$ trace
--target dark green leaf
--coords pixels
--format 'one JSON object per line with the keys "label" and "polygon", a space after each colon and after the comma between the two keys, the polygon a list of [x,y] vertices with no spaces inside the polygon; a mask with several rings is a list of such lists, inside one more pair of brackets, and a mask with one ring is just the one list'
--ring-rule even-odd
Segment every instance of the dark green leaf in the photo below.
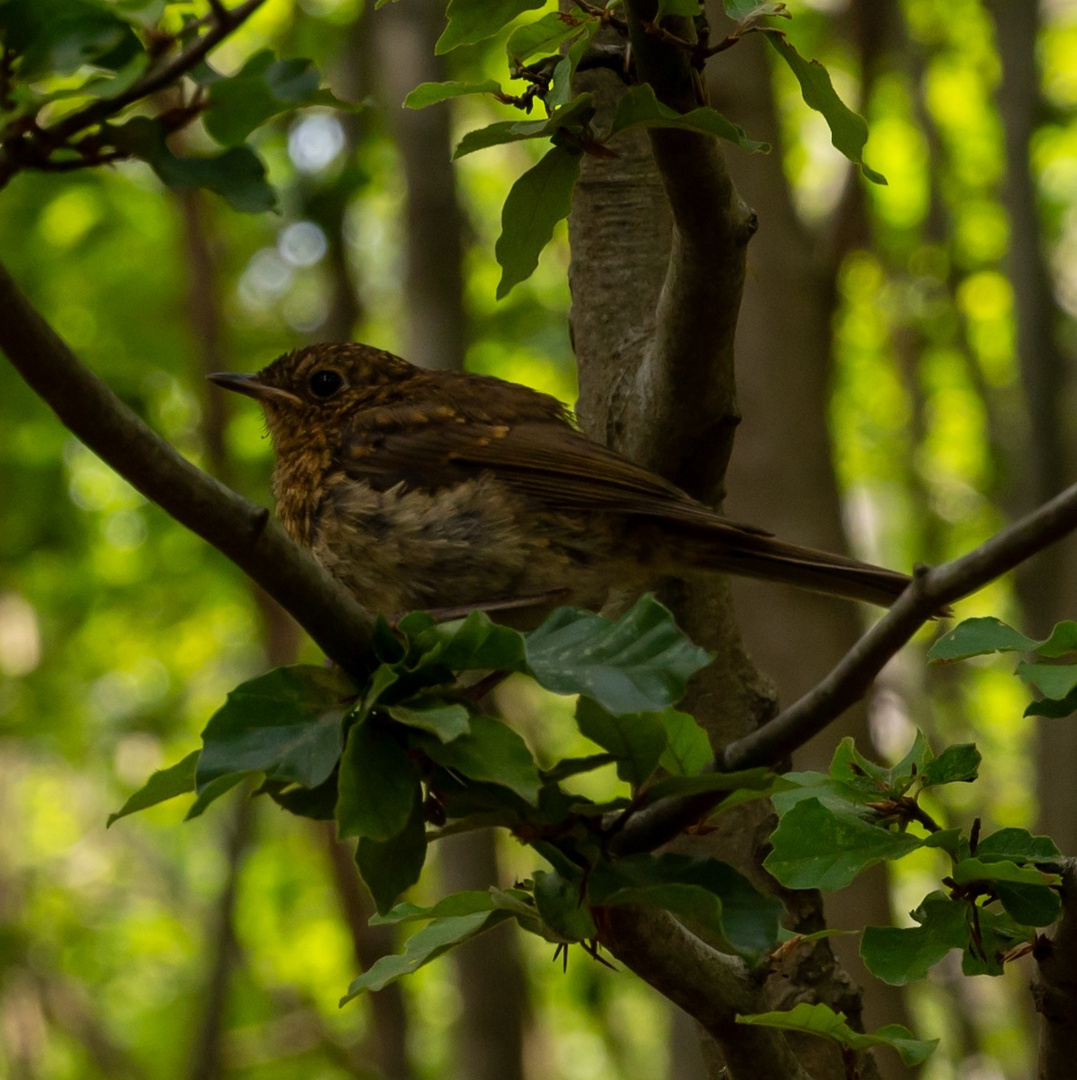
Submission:
{"label": "dark green leaf", "polygon": [[25,81],[50,75],[69,75],[88,63],[114,71],[120,69],[143,51],[137,36],[129,24],[103,5],[85,0],[3,0],[0,4],[0,34],[4,47],[17,54],[17,73]]}
{"label": "dark green leaf", "polygon": [[664,908],[683,918],[696,922],[721,939],[752,963],[758,962],[778,943],[779,920],[783,907],[776,898],[763,895],[740,873],[725,863],[710,858],[696,858],[675,853],[665,853],[658,855],[644,854],[596,864],[587,880],[587,895],[594,905],[645,903]]}
{"label": "dark green leaf", "polygon": [[497,94],[502,92],[501,84],[493,80],[487,80],[480,83],[469,83],[449,81],[443,82],[426,82],[419,85],[408,94],[403,103],[406,108],[418,110],[454,97],[486,93]]}
{"label": "dark green leaf", "polygon": [[772,836],[773,849],[763,864],[786,887],[831,890],[844,887],[866,868],[880,861],[897,859],[922,846],[923,841],[915,837],[871,824],[849,810],[834,810],[826,806],[816,797],[800,801],[781,817],[779,826]]}
{"label": "dark green leaf", "polygon": [[828,72],[817,60],[808,61],[798,53],[783,33],[773,31],[766,34],[767,39],[791,69],[799,82],[805,104],[823,115],[830,129],[833,145],[851,161],[859,165],[865,177],[882,186],[887,183],[885,177],[865,164],[862,155],[868,136],[867,123],[843,103],[834,89]]}
{"label": "dark green leaf", "polygon": [[576,720],[582,734],[607,750],[616,757],[618,777],[637,788],[653,773],[666,746],[666,737],[662,724],[654,714],[644,713],[614,716],[591,698],[581,697],[577,703]]}
{"label": "dark green leaf", "polygon": [[670,128],[693,131],[721,138],[734,143],[745,150],[753,152],[765,152],[769,150],[767,144],[748,139],[743,130],[710,107],[701,107],[682,114],[658,101],[650,84],[644,83],[629,90],[619,102],[610,132],[611,137],[624,130],[636,126]]}
{"label": "dark green leaf", "polygon": [[507,911],[486,911],[435,920],[408,939],[403,953],[382,957],[366,972],[353,981],[341,1003],[345,1003],[366,990],[376,991],[423,966],[452,948],[511,917]]}
{"label": "dark green leaf", "polygon": [[1077,686],[1077,665],[1061,665],[1022,662],[1017,666],[1017,674],[1024,681],[1036,687],[1048,698],[1056,700],[1065,699]]}
{"label": "dark green leaf", "polygon": [[738,1023],[758,1025],[822,1036],[859,1053],[876,1046],[888,1046],[896,1050],[905,1066],[912,1067],[925,1061],[937,1047],[939,1040],[918,1040],[902,1025],[886,1025],[873,1035],[857,1032],[848,1026],[844,1013],[834,1011],[828,1006],[821,1003],[811,1004],[802,1001],[791,1010],[735,1017]]}
{"label": "dark green leaf", "polygon": [[416,796],[412,811],[401,831],[387,840],[379,841],[366,836],[360,837],[356,850],[355,859],[361,875],[371,894],[380,913],[388,912],[405,890],[418,881],[425,860],[427,846],[420,793],[416,791]]}
{"label": "dark green leaf", "polygon": [[435,46],[435,54],[443,54],[461,45],[474,43],[495,35],[506,25],[522,13],[543,6],[545,0],[450,0],[447,10],[448,24]]}
{"label": "dark green leaf", "polygon": [[407,726],[426,731],[438,737],[444,744],[470,732],[469,711],[463,704],[456,702],[448,703],[434,699],[419,698],[408,705],[396,705],[388,706],[386,711],[397,721]]}
{"label": "dark green leaf", "polygon": [[419,776],[416,764],[390,727],[368,719],[352,726],[341,761],[336,812],[340,837],[362,836],[377,840],[386,840],[403,830],[419,794]]}
{"label": "dark green leaf", "polygon": [[200,752],[196,750],[171,767],[154,772],[141,789],[130,796],[119,810],[108,817],[106,828],[118,819],[168,800],[172,798],[195,790],[195,771]]}
{"label": "dark green leaf", "polygon": [[499,121],[467,133],[462,137],[453,154],[454,160],[473,152],[493,146],[533,138],[547,137],[547,122],[543,120],[534,121]]}
{"label": "dark green leaf", "polygon": [[432,625],[409,635],[415,646],[425,654],[423,662],[436,662],[456,672],[468,670],[517,670],[521,668],[524,655],[523,637],[519,632],[493,622],[485,612],[473,611],[465,619]]}
{"label": "dark green leaf", "polygon": [[710,654],[687,641],[669,611],[650,595],[642,597],[629,611],[615,621],[579,609],[561,608],[550,615],[545,622],[526,638],[527,663],[538,683],[559,694],[587,694],[614,714],[662,711],[682,698],[688,678],[712,660]]}
{"label": "dark green leaf", "polygon": [[970,782],[976,779],[981,756],[975,744],[960,744],[947,747],[939,756],[925,765],[921,773],[924,787],[956,782]]}
{"label": "dark green leaf", "polygon": [[699,0],[658,0],[658,4],[654,19],[654,23],[658,23],[668,15],[693,18],[699,15],[703,11]]}
{"label": "dark green leaf", "polygon": [[997,859],[1006,859],[1018,863],[1026,862],[1037,863],[1057,863],[1061,857],[1059,850],[1051,838],[1047,836],[1033,836],[1028,830],[1010,827],[1001,829],[979,840],[975,854],[978,859],[987,862]]}
{"label": "dark green leaf", "polygon": [[1006,957],[1017,945],[1034,941],[1036,937],[1036,930],[1017,924],[1006,911],[997,912],[980,906],[978,913],[979,943],[974,946],[970,939],[962,955],[962,971],[966,976],[981,975],[1000,976],[1004,974],[1004,962]]}
{"label": "dark green leaf", "polygon": [[997,881],[994,885],[994,892],[1005,910],[1015,921],[1023,925],[1037,927],[1049,926],[1059,918],[1061,913],[1061,901],[1058,891],[1046,885],[1032,885]]}
{"label": "dark green leaf", "polygon": [[235,77],[215,80],[210,87],[204,119],[206,130],[216,141],[226,146],[241,146],[251,132],[273,117],[302,105],[317,104],[338,104],[331,96],[319,91],[320,76],[312,61],[304,59],[275,60],[271,51],[263,50],[252,57]]}
{"label": "dark green leaf", "polygon": [[225,705],[212,716],[202,735],[204,745],[195,774],[199,793],[211,782],[230,773],[264,772],[275,779],[291,781],[313,789],[329,776],[341,754],[342,722],[356,690],[349,680],[335,669],[298,665],[277,669],[241,685],[228,695]]}
{"label": "dark green leaf", "polygon": [[713,760],[713,753],[706,732],[690,715],[669,708],[657,716],[665,729],[667,746],[660,760],[661,766],[674,775],[692,776],[698,773]]}
{"label": "dark green leaf", "polygon": [[954,901],[939,891],[929,895],[912,915],[921,925],[912,928],[867,927],[862,934],[860,953],[868,970],[875,976],[892,985],[901,985],[924,978],[930,968],[940,961],[952,949],[965,947],[968,941],[968,922],[970,907],[967,903]]}
{"label": "dark green leaf", "polygon": [[297,785],[290,785],[267,780],[255,794],[267,794],[278,805],[292,814],[318,821],[335,821],[338,792],[337,775],[335,770],[326,781],[314,788],[310,789]]}
{"label": "dark green leaf", "polygon": [[1023,712],[1023,716],[1040,716],[1051,719],[1063,719],[1077,712],[1077,688],[1076,688],[1060,700],[1045,698],[1030,703]]}
{"label": "dark green leaf", "polygon": [[502,230],[495,245],[495,255],[503,271],[496,293],[498,299],[503,298],[515,285],[529,277],[537,265],[540,253],[552,237],[555,225],[567,216],[571,207],[571,196],[580,168],[580,153],[576,150],[555,144],[538,163],[519,177],[510,190],[502,211]]}
{"label": "dark green leaf", "polygon": [[147,162],[166,185],[178,189],[206,188],[220,194],[238,211],[256,213],[274,209],[276,205],[276,194],[267,182],[264,164],[249,147],[234,147],[214,156],[192,157],[176,157],[167,146],[163,130],[158,122],[146,116],[137,116],[121,125],[103,127],[107,137],[119,149]]}
{"label": "dark green leaf", "polygon": [[201,816],[212,803],[248,778],[249,773],[239,772],[225,775],[217,778],[200,790],[196,798],[185,815],[184,820],[189,821]]}
{"label": "dark green leaf", "polygon": [[489,716],[476,715],[471,717],[471,732],[445,744],[428,736],[416,735],[417,744],[437,764],[474,781],[483,781],[504,786],[528,802],[535,804],[542,783],[531,753],[523,739],[507,725]]}
{"label": "dark green leaf", "polygon": [[544,779],[556,783],[575,775],[604,767],[617,761],[615,755],[606,753],[583,757],[563,759],[549,769],[541,771]]}
{"label": "dark green leaf", "polygon": [[567,942],[574,942],[592,939],[597,936],[597,930],[589,908],[582,899],[580,882],[576,880],[567,880],[555,872],[536,871],[534,875],[534,899],[539,915],[556,940]]}
{"label": "dark green leaf", "polygon": [[964,620],[934,642],[928,652],[928,661],[933,662],[950,662],[994,652],[1033,651],[1037,643],[996,618],[992,617],[978,617]]}
{"label": "dark green leaf", "polygon": [[571,83],[578,65],[589,46],[595,31],[600,24],[596,21],[590,25],[587,31],[573,43],[554,69],[551,88],[547,96],[547,102],[551,109],[569,104],[572,99]]}

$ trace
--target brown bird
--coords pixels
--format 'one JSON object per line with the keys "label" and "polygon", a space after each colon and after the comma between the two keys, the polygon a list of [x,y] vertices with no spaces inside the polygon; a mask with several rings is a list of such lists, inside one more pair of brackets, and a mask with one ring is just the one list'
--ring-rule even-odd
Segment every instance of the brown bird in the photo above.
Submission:
{"label": "brown bird", "polygon": [[264,409],[275,451],[274,492],[284,528],[370,609],[395,616],[418,608],[445,614],[477,608],[506,613],[525,608],[510,620],[525,623],[560,603],[600,608],[611,588],[643,589],[664,576],[690,577],[701,572],[730,573],[789,583],[807,589],[887,606],[902,592],[910,578],[900,573],[777,540],[764,531],[723,518],[659,476],[587,438],[573,427],[564,406],[553,397],[493,377],[422,369],[386,352],[359,344],[314,345],[282,356],[256,375],[218,374],[209,377],[218,385],[256,398]]}

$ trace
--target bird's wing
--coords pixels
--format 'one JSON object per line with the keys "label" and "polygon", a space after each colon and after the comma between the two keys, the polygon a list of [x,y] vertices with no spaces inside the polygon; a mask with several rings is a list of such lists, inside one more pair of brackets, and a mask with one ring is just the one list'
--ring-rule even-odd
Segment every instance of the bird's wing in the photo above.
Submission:
{"label": "bird's wing", "polygon": [[410,421],[393,428],[363,425],[344,448],[345,473],[383,491],[401,482],[412,488],[436,489],[462,482],[486,471],[492,473],[514,491],[557,509],[614,512],[658,517],[713,528],[725,525],[733,532],[767,536],[764,530],[743,526],[720,517],[659,476],[591,440],[559,420],[531,420],[513,424],[484,424],[431,415],[430,410],[415,410]]}

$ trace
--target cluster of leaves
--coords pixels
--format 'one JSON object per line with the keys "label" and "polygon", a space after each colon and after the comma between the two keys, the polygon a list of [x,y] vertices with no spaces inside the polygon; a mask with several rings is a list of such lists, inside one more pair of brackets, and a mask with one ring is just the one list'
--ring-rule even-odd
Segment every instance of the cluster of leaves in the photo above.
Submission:
{"label": "cluster of leaves", "polygon": [[[349,993],[384,984],[508,916],[560,945],[593,940],[598,934],[591,907],[634,902],[656,903],[701,926],[744,957],[757,962],[778,942],[779,902],[761,895],[736,871],[719,861],[668,854],[608,859],[603,844],[636,810],[668,794],[705,788],[761,790],[772,781],[765,769],[725,777],[699,775],[712,756],[704,733],[691,717],[670,708],[683,694],[687,678],[710,660],[708,654],[684,639],[666,608],[646,596],[616,622],[571,607],[557,610],[538,629],[526,635],[494,624],[480,611],[454,623],[437,624],[422,612],[405,617],[395,632],[381,623],[374,648],[379,662],[361,688],[335,670],[306,666],[283,667],[239,686],[207,724],[201,749],[152,777],[111,820],[191,791],[196,796],[187,816],[196,817],[225,792],[253,776],[261,781],[257,790],[298,815],[336,821],[341,837],[357,837],[356,860],[383,916],[432,920],[403,956],[388,958],[358,979]],[[496,825],[506,827],[545,857],[552,866],[515,891],[459,895],[422,914],[407,905],[391,911],[403,891],[418,880],[430,840],[454,831]],[[603,752],[541,770],[521,736],[475,704],[484,686],[460,684],[460,672],[525,672],[556,693],[579,695],[576,716],[581,729]],[[632,794],[598,803],[564,789],[568,778],[612,763]]]}
{"label": "cluster of leaves", "polygon": [[[547,113],[544,119],[498,121],[464,135],[456,149],[455,158],[494,145],[531,139],[549,139],[552,145],[540,161],[516,180],[506,200],[496,254],[503,273],[497,290],[500,298],[532,273],[558,222],[567,217],[583,154],[615,156],[609,141],[628,128],[672,128],[722,138],[749,152],[769,151],[768,145],[749,138],[742,128],[705,103],[682,114],[658,100],[650,84],[632,85],[621,100],[609,129],[599,132],[593,125],[596,111],[591,93],[572,94],[571,79],[600,28],[612,27],[627,37],[627,24],[617,13],[622,0],[599,7],[586,0],[574,0],[567,10],[549,11],[532,22],[515,25],[504,46],[511,78],[526,83],[521,94],[508,93],[498,81],[423,83],[409,94],[404,104],[417,109],[461,95],[487,94],[530,114],[537,99]],[[707,57],[728,48],[749,32],[763,32],[798,80],[805,102],[826,117],[834,145],[876,183],[886,184],[884,176],[865,165],[862,154],[868,135],[866,123],[839,99],[825,67],[800,55],[784,33],[759,21],[769,16],[790,17],[783,4],[725,0],[725,12],[736,21],[736,29],[719,44],[708,46],[709,31],[701,4],[694,0],[663,0],[646,30],[684,48],[694,65],[701,69]],[[545,0],[500,0],[480,5],[454,0],[448,6],[448,24],[436,47],[439,54],[495,36],[525,11],[543,7]]]}
{"label": "cluster of leaves", "polygon": [[[306,105],[342,105],[321,84],[320,74],[308,59],[279,60],[268,50],[254,55],[233,77],[226,77],[206,63],[206,54],[240,25],[262,2],[251,0],[230,10],[217,3],[205,18],[195,19],[188,7],[161,0],[126,0],[116,4],[95,0],[1,0],[0,5],[0,186],[21,169],[61,171],[134,158],[147,162],[163,182],[176,189],[205,188],[221,194],[236,210],[255,213],[275,208],[276,195],[266,178],[265,166],[246,138],[271,118]],[[203,154],[176,154],[168,138],[203,115],[204,129],[219,149]],[[163,103],[160,92],[186,79]]]}
{"label": "cluster of leaves", "polygon": [[[379,624],[372,675],[361,687],[332,669],[298,666],[278,669],[239,686],[206,725],[201,749],[152,777],[112,820],[184,793],[195,793],[188,819],[244,780],[298,816],[336,821],[340,836],[357,838],[356,862],[376,901],[381,923],[425,922],[400,953],[384,957],[353,981],[344,999],[383,987],[508,918],[563,950],[576,943],[595,956],[607,907],[638,902],[665,909],[755,967],[766,964],[782,943],[781,905],[724,862],[672,853],[611,856],[608,842],[638,810],[660,798],[716,790],[730,793],[721,808],[768,794],[780,817],[765,866],[787,888],[841,889],[869,866],[925,848],[942,850],[953,865],[913,914],[912,928],[868,927],[861,936],[861,953],[870,971],[891,984],[921,978],[952,949],[961,949],[965,974],[1000,974],[1006,961],[1032,949],[1040,929],[1059,917],[1058,851],[1050,840],[1010,827],[986,836],[941,828],[919,802],[922,795],[942,785],[975,780],[981,756],[973,745],[953,745],[936,756],[921,734],[902,760],[888,769],[863,757],[848,738],[839,745],[828,773],[712,772],[706,735],[691,717],[674,709],[690,676],[710,657],[683,637],[666,609],[646,596],[618,621],[564,607],[527,635],[495,624],[482,612],[444,625],[415,612],[393,629]],[[455,831],[504,826],[549,864],[513,888],[455,893],[427,908],[397,901],[419,877],[430,842]],[[540,768],[521,736],[477,705],[488,685],[476,672],[525,672],[552,692],[577,695],[576,723],[602,752]],[[852,1031],[841,1014],[816,1004],[795,1011],[744,1016],[741,1021],[803,1031],[836,1040],[852,1055],[874,1045],[890,1045],[911,1065],[923,1060],[935,1047],[893,1024],[869,1036]],[[596,802],[565,789],[568,778],[609,764],[629,787],[629,795]],[[939,648],[959,648],[950,634]]]}
{"label": "cluster of leaves", "polygon": [[936,757],[919,733],[910,751],[892,768],[879,767],[862,756],[848,738],[839,745],[828,773],[788,773],[782,778],[790,787],[772,795],[780,819],[765,866],[782,884],[792,888],[840,889],[876,862],[898,859],[920,848],[941,849],[952,863],[941,890],[931,892],[911,915],[918,925],[910,928],[867,927],[861,936],[861,954],[869,971],[890,984],[902,984],[922,977],[952,949],[962,949],[965,974],[1002,974],[1004,962],[1031,950],[1040,929],[1056,921],[1060,912],[1058,863],[1061,855],[1051,840],[1017,828],[1005,828],[981,838],[976,824],[968,837],[959,828],[942,829],[918,802],[921,795],[934,787],[975,780],[981,757],[973,744],[951,746]]}

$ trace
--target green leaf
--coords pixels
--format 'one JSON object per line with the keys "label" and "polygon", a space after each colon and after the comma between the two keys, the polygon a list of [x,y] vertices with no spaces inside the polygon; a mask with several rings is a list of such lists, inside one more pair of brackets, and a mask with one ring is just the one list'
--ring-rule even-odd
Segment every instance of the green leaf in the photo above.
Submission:
{"label": "green leaf", "polygon": [[576,720],[582,734],[607,750],[616,758],[618,776],[635,788],[642,784],[653,773],[666,746],[666,736],[663,726],[654,714],[643,713],[614,716],[591,698],[580,696],[576,711]]}
{"label": "green leaf", "polygon": [[493,622],[487,613],[473,610],[465,619],[431,625],[409,636],[417,649],[422,650],[424,663],[436,662],[456,672],[468,670],[521,670],[524,654],[523,636],[517,631]]}
{"label": "green leaf", "polygon": [[184,820],[189,821],[201,816],[212,803],[249,777],[250,773],[238,772],[222,776],[211,782],[199,791],[197,796],[185,815]]}
{"label": "green leaf", "polygon": [[943,959],[951,949],[964,948],[968,942],[969,904],[951,899],[939,891],[929,895],[912,915],[920,925],[911,928],[867,927],[862,934],[860,952],[868,971],[890,985],[901,985],[924,978],[930,968]]}
{"label": "green leaf", "polygon": [[704,106],[682,114],[658,101],[650,84],[644,83],[630,89],[619,101],[609,135],[611,137],[628,128],[640,126],[647,128],[658,127],[693,131],[725,139],[750,152],[769,152],[767,144],[748,139],[743,129],[729,121],[714,109]]}
{"label": "green leaf", "polygon": [[1035,929],[1017,924],[1007,912],[996,912],[981,906],[978,910],[979,944],[974,948],[971,939],[965,947],[962,958],[962,972],[967,976],[980,975],[1001,976],[1004,972],[1004,962],[1007,955],[1019,944],[1033,942],[1037,936]]}
{"label": "green leaf", "polygon": [[607,753],[601,753],[583,757],[562,759],[549,769],[542,770],[542,775],[545,780],[556,783],[573,776],[604,767],[617,761],[615,755]]}
{"label": "green leaf", "polygon": [[102,125],[104,134],[118,149],[147,162],[165,185],[177,189],[206,188],[224,197],[233,208],[241,212],[258,213],[276,208],[276,194],[266,180],[266,167],[250,147],[233,147],[216,156],[176,157],[168,147],[160,123],[146,116],[137,116],[121,125]]}
{"label": "green leaf", "polygon": [[342,723],[356,688],[339,670],[303,665],[277,669],[240,685],[229,694],[225,704],[213,715],[202,734],[203,746],[196,772],[196,783],[199,793],[213,781],[231,773],[263,772],[275,779],[295,782],[312,789],[328,778],[341,754]]}
{"label": "green leaf", "polygon": [[1061,859],[1061,853],[1051,838],[1047,836],[1033,836],[1028,830],[1012,827],[1001,829],[981,839],[978,843],[975,854],[978,859],[987,862],[997,859],[1006,859],[1014,862],[1055,863]]}
{"label": "green leaf", "polygon": [[1007,860],[998,860],[986,861],[976,857],[970,857],[957,863],[951,874],[954,881],[962,885],[980,881],[1003,882],[1036,886],[1059,885],[1061,880],[1059,875],[1047,873],[1034,868],[1017,866],[1014,862]]}
{"label": "green leaf", "polygon": [[1077,650],[1077,621],[1067,620],[1056,624],[1048,638],[1041,642],[1034,645],[1033,650],[1043,657],[1054,658]]}
{"label": "green leaf", "polygon": [[1016,922],[1026,926],[1038,927],[1049,926],[1059,918],[1061,913],[1061,898],[1056,890],[1046,885],[1017,884],[1008,882],[999,881],[994,884],[995,894],[1005,910]]}
{"label": "green leaf", "polygon": [[226,146],[241,146],[250,133],[270,119],[304,104],[340,104],[330,93],[319,91],[320,75],[313,62],[307,59],[275,60],[272,51],[264,50],[250,58],[235,77],[216,80],[210,86],[204,120],[207,132],[218,142]]}
{"label": "green leaf", "polygon": [[120,818],[163,802],[175,797],[195,790],[195,771],[200,752],[196,749],[174,765],[162,770],[155,771],[141,788],[130,796],[119,810],[108,817],[106,828]]}
{"label": "green leaf", "polygon": [[852,737],[845,737],[836,749],[830,765],[830,775],[833,780],[854,789],[862,796],[868,796],[872,802],[889,793],[904,794],[916,778],[932,761],[933,755],[925,737],[919,730],[910,749],[894,767],[881,766],[864,757],[856,748]]}
{"label": "green leaf", "polygon": [[523,739],[507,725],[492,717],[479,714],[471,717],[471,732],[445,744],[428,736],[418,735],[416,744],[437,764],[472,780],[505,786],[532,805],[537,801],[542,782],[531,753]]}
{"label": "green leaf", "polygon": [[537,266],[540,253],[552,237],[555,225],[569,215],[573,188],[579,175],[581,156],[579,151],[555,144],[538,163],[519,177],[510,190],[502,211],[502,230],[495,245],[495,255],[503,271],[496,293],[498,299],[503,298],[515,285],[529,277]]}
{"label": "green leaf", "polygon": [[692,716],[669,708],[657,716],[665,729],[667,746],[660,759],[660,765],[672,774],[683,776],[694,776],[713,760],[713,754],[707,734]]}
{"label": "green leaf", "polygon": [[558,941],[573,942],[588,940],[597,936],[597,929],[588,906],[583,901],[580,882],[564,878],[555,871],[550,872],[536,871],[534,875],[534,887],[533,891],[536,908],[546,926]]}
{"label": "green leaf", "polygon": [[480,83],[468,83],[452,81],[422,83],[409,93],[403,103],[404,107],[418,110],[454,97],[486,93],[497,94],[503,93],[501,84],[493,80],[486,80]]}
{"label": "green leaf", "polygon": [[834,810],[826,806],[817,798],[809,798],[797,803],[781,817],[779,826],[771,837],[773,849],[764,862],[764,867],[784,885],[790,888],[817,888],[827,890],[842,888],[868,867],[880,861],[897,859],[922,846],[923,841],[915,837],[871,824],[849,810]]}
{"label": "green leaf", "polygon": [[815,772],[791,772],[782,775],[788,786],[775,792],[771,799],[780,818],[788,813],[797,803],[813,798],[817,799],[825,806],[836,811],[847,811],[877,800],[882,793],[877,787],[859,786],[838,781],[826,774]]}
{"label": "green leaf", "polygon": [[347,994],[341,1001],[342,1005],[366,990],[376,991],[425,965],[452,948],[511,917],[507,911],[494,910],[435,920],[408,939],[404,953],[384,956],[350,984]]}
{"label": "green leaf", "polygon": [[0,38],[5,49],[12,50],[19,80],[27,81],[53,75],[70,75],[86,64],[116,71],[144,51],[132,27],[104,5],[85,0],[4,0],[0,5]]}
{"label": "green leaf", "polygon": [[466,915],[479,912],[496,910],[500,905],[488,889],[454,892],[430,907],[422,907],[406,902],[398,904],[383,914],[377,914],[369,920],[370,925],[394,924],[408,921],[436,919]]}
{"label": "green leaf", "polygon": [[682,698],[688,678],[711,661],[711,654],[687,641],[668,610],[648,593],[616,621],[578,609],[562,608],[552,613],[541,626],[526,636],[527,662],[532,674],[542,686],[561,694],[585,694],[613,713],[660,712]]}
{"label": "green leaf", "polygon": [[420,698],[407,705],[389,705],[386,710],[393,719],[407,726],[426,731],[436,736],[445,744],[470,732],[469,710],[462,704],[457,702],[448,703],[434,699]]}
{"label": "green leaf", "polygon": [[830,129],[833,145],[851,161],[859,165],[864,176],[876,184],[887,185],[886,177],[867,166],[862,157],[863,149],[868,137],[867,123],[843,103],[834,89],[828,71],[815,60],[808,61],[799,54],[783,33],[772,31],[764,35],[790,68],[800,84],[802,95],[806,104],[823,115]]}
{"label": "green leaf", "polygon": [[373,898],[379,913],[389,911],[404,891],[419,880],[427,851],[421,793],[417,788],[412,809],[403,829],[386,840],[374,840],[367,836],[360,837],[356,850],[355,859],[361,875]]}
{"label": "green leaf", "polygon": [[1047,698],[1057,700],[1067,698],[1077,687],[1077,665],[1062,665],[1022,662],[1017,666],[1017,674],[1024,681],[1040,690]]}
{"label": "green leaf", "polygon": [[1040,716],[1051,719],[1063,719],[1073,714],[1077,709],[1077,687],[1063,698],[1059,700],[1044,698],[1030,703],[1023,712],[1023,716]]}
{"label": "green leaf", "polygon": [[550,55],[557,52],[563,43],[574,38],[593,25],[597,25],[598,20],[590,17],[582,19],[566,12],[554,11],[543,15],[540,19],[516,28],[509,37],[506,47],[506,52],[511,64],[521,65],[536,54]]}
{"label": "green leaf", "polygon": [[460,46],[481,41],[496,34],[507,24],[524,12],[543,6],[545,0],[450,0],[447,10],[448,25],[435,45],[435,54],[440,55]]}
{"label": "green leaf", "polygon": [[683,918],[696,922],[718,937],[751,963],[759,962],[778,942],[782,904],[776,898],[763,895],[742,875],[728,864],[709,858],[697,858],[675,853],[664,853],[659,855],[643,854],[595,864],[587,881],[587,896],[594,905],[645,903],[664,908]]}
{"label": "green leaf", "polygon": [[596,22],[589,27],[586,33],[575,41],[555,67],[552,78],[552,85],[547,97],[547,103],[550,108],[557,108],[570,103],[572,99],[571,83],[579,63],[586,52],[594,35],[600,24]]}
{"label": "green leaf", "polygon": [[940,1040],[917,1040],[903,1025],[891,1024],[879,1029],[874,1035],[857,1032],[848,1026],[845,1015],[821,1003],[811,1004],[802,1001],[791,1010],[750,1015],[738,1015],[735,1020],[739,1023],[771,1027],[821,1036],[859,1053],[876,1046],[888,1046],[896,1050],[907,1068],[923,1063],[934,1051]]}
{"label": "green leaf", "polygon": [[592,93],[582,93],[556,108],[548,118],[529,121],[503,121],[494,123],[468,133],[461,139],[454,152],[454,159],[490,146],[529,139],[552,137],[565,130],[577,136],[587,131],[595,112]]}
{"label": "green leaf", "polygon": [[419,774],[416,765],[391,728],[369,718],[352,726],[342,758],[338,783],[338,796],[335,813],[341,838],[357,836],[386,841],[405,827],[419,793]]}
{"label": "green leaf", "polygon": [[938,663],[962,660],[975,656],[996,652],[1033,651],[1037,643],[996,618],[992,617],[979,617],[964,620],[934,642],[927,653],[929,662]]}
{"label": "green leaf", "polygon": [[948,747],[936,758],[925,765],[921,772],[924,788],[954,782],[971,782],[977,778],[981,755],[975,744],[959,744]]}

